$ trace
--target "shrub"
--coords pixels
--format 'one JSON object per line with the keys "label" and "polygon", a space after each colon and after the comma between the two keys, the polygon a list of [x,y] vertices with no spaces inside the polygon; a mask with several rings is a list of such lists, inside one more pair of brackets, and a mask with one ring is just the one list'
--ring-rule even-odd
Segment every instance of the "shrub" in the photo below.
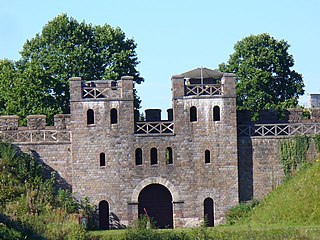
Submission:
{"label": "shrub", "polygon": [[232,208],[227,212],[226,217],[227,224],[232,225],[243,219],[248,216],[251,211],[255,207],[259,204],[259,201],[257,200],[253,200],[249,202],[244,202]]}
{"label": "shrub", "polygon": [[17,239],[21,239],[23,238],[21,233],[14,229],[10,228],[3,223],[0,223],[0,239],[5,240]]}
{"label": "shrub", "polygon": [[140,240],[155,239],[159,239],[159,237],[157,237],[157,233],[154,228],[153,224],[147,217],[143,216],[142,216],[134,222],[133,225],[129,226],[126,232],[125,237],[126,240]]}

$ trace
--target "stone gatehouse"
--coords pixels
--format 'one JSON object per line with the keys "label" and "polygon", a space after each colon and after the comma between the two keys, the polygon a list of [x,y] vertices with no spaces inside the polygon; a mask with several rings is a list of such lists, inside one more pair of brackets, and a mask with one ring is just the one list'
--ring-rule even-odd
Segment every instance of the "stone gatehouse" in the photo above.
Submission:
{"label": "stone gatehouse", "polygon": [[[100,229],[116,228],[127,225],[143,213],[154,219],[159,228],[171,227],[192,227],[206,220],[210,227],[224,222],[225,213],[229,208],[238,204],[239,200],[248,200],[254,197],[261,197],[272,188],[274,182],[281,181],[282,175],[276,144],[278,140],[291,134],[284,128],[292,125],[288,123],[274,127],[283,130],[281,134],[266,125],[256,125],[247,121],[237,123],[235,84],[235,75],[203,68],[172,76],[172,109],[168,109],[168,116],[166,120],[161,119],[161,110],[155,109],[146,110],[144,119],[134,109],[133,78],[127,75],[116,81],[107,80],[99,81],[84,81],[80,78],[70,78],[71,113],[55,115],[54,126],[46,126],[46,116],[27,116],[27,127],[19,127],[17,116],[0,116],[0,137],[10,140],[24,151],[34,154],[51,168],[57,171],[61,182],[72,187],[73,192],[80,198],[87,197],[97,206],[99,218],[98,222]],[[238,119],[246,119],[243,113]],[[318,122],[312,122],[313,126],[318,126]]]}

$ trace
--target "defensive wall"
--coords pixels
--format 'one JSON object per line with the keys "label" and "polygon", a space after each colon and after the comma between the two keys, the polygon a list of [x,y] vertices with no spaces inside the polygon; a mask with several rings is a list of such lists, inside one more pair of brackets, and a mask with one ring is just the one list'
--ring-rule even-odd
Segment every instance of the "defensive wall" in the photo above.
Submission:
{"label": "defensive wall", "polygon": [[197,225],[207,217],[211,226],[223,223],[226,211],[240,201],[246,201],[255,198],[261,198],[283,180],[283,171],[279,161],[278,145],[280,139],[300,135],[320,134],[320,109],[311,109],[311,119],[303,120],[301,110],[288,110],[287,121],[278,122],[271,111],[261,113],[261,122],[251,122],[248,111],[236,112],[235,75],[212,71],[210,77],[194,77],[194,70],[189,72],[172,77],[172,109],[168,109],[168,118],[162,121],[160,109],[150,109],[145,111],[145,119],[141,119],[133,107],[133,78],[126,76],[117,81],[84,81],[80,78],[70,78],[71,113],[56,115],[54,119],[54,126],[46,126],[45,115],[27,116],[27,127],[18,127],[18,116],[0,116],[0,134],[1,138],[12,142],[24,151],[32,154],[58,173],[60,182],[72,188],[74,193],[81,198],[87,196],[99,208],[97,220],[101,229],[117,228],[129,224],[147,209],[148,213],[156,218],[160,227],[188,227]]}
{"label": "defensive wall", "polygon": [[[310,119],[305,119],[303,109],[287,109],[284,120],[278,120],[276,111],[269,110],[264,110],[260,111],[259,121],[255,122],[251,122],[250,117],[250,111],[237,111],[238,131],[238,144],[239,188],[239,201],[247,201],[253,199],[261,199],[283,181],[284,174],[282,166],[280,162],[279,149],[279,142],[283,139],[299,136],[308,135],[310,136],[320,134],[320,108],[313,108],[309,109],[310,115]],[[308,153],[310,161],[315,158],[316,151]]]}

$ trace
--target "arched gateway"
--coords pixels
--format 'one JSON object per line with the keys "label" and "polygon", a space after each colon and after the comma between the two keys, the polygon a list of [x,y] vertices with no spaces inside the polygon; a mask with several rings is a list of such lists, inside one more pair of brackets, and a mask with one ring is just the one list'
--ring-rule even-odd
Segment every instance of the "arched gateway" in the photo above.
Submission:
{"label": "arched gateway", "polygon": [[139,216],[147,214],[155,223],[156,227],[161,228],[173,228],[173,213],[172,200],[172,196],[169,190],[165,186],[158,184],[151,184],[142,189],[139,195],[138,200],[139,203],[138,208],[138,212]]}

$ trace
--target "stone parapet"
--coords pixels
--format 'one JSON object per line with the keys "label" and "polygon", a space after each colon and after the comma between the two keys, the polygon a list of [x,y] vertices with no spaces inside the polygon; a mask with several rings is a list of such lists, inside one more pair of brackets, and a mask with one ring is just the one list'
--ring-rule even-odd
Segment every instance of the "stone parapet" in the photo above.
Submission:
{"label": "stone parapet", "polygon": [[314,121],[320,121],[320,108],[311,108],[310,111],[311,115],[311,119]]}
{"label": "stone parapet", "polygon": [[1,131],[10,130],[17,130],[18,128],[19,117],[14,115],[10,116],[0,116],[0,129]]}
{"label": "stone parapet", "polygon": [[70,125],[69,126],[70,122],[70,119],[71,115],[69,114],[58,114],[54,116],[54,125],[56,129],[69,129]]}
{"label": "stone parapet", "polygon": [[161,121],[161,109],[146,109],[145,111],[146,121],[152,122],[153,121]]}
{"label": "stone parapet", "polygon": [[27,116],[27,125],[28,129],[33,130],[38,130],[45,129],[46,125],[46,116],[44,115],[31,115]]}
{"label": "stone parapet", "polygon": [[226,97],[236,97],[235,87],[236,83],[236,75],[232,73],[224,73],[223,78],[222,76],[221,82],[223,86],[223,96]]}
{"label": "stone parapet", "polygon": [[288,118],[288,122],[293,123],[295,123],[302,122],[303,118],[303,109],[295,108],[291,108],[293,109],[289,109],[287,110]]}

